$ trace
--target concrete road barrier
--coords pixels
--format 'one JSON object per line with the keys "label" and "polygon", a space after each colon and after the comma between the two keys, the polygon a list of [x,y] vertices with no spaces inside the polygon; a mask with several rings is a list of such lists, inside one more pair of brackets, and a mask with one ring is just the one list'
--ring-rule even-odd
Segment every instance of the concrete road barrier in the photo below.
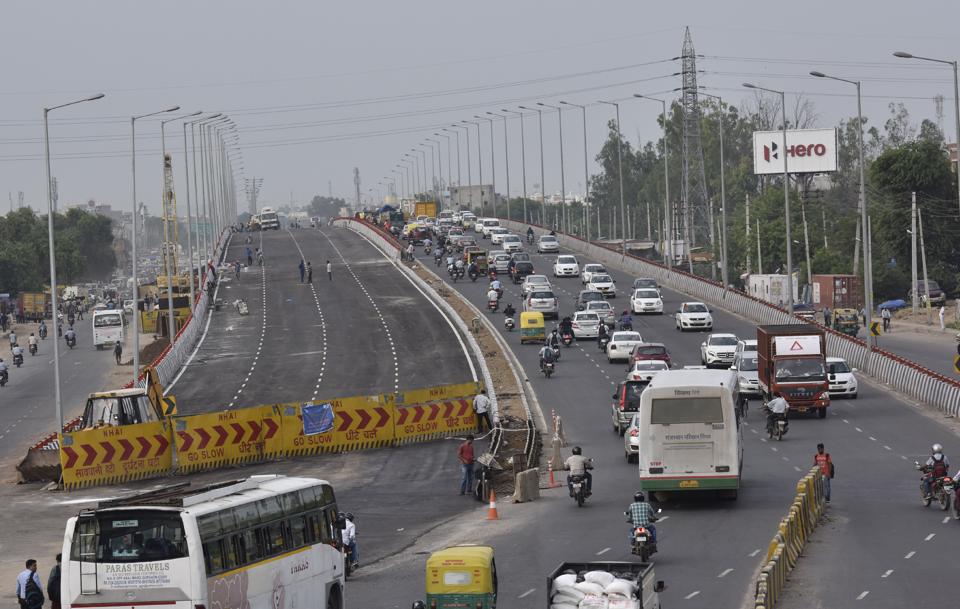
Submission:
{"label": "concrete road barrier", "polygon": [[112,484],[145,478],[170,472],[172,468],[171,425],[168,419],[163,421],[116,427],[111,426],[63,433],[60,439],[60,460],[63,484],[68,490],[104,484]]}

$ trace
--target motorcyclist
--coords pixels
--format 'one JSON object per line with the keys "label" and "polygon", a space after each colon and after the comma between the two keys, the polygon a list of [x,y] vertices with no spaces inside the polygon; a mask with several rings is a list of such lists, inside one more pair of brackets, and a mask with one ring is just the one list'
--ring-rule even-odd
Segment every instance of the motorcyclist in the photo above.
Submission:
{"label": "motorcyclist", "polygon": [[605,339],[609,339],[609,333],[607,327],[605,323],[600,323],[598,329],[598,341],[601,341]]}
{"label": "motorcyclist", "polygon": [[559,331],[557,327],[554,327],[550,335],[547,339],[546,344],[553,349],[558,349],[561,343]]}
{"label": "motorcyclist", "polygon": [[572,484],[571,477],[576,476],[583,476],[586,483],[586,497],[592,494],[592,474],[588,471],[593,468],[592,460],[582,456],[582,450],[578,445],[572,448],[572,455],[566,459],[564,469],[571,472],[567,479],[568,483],[568,490],[572,493]]}
{"label": "motorcyclist", "polygon": [[11,330],[9,334],[9,342],[11,350],[12,350],[15,345],[16,347],[17,342],[17,338],[15,332],[16,331]]}
{"label": "motorcyclist", "polygon": [[36,349],[38,345],[38,340],[34,333],[30,333],[28,340],[28,347],[31,351]]}
{"label": "motorcyclist", "polygon": [[628,515],[632,526],[631,527],[629,538],[631,545],[633,542],[635,529],[642,526],[650,531],[652,540],[655,544],[657,537],[656,528],[653,524],[658,519],[654,510],[650,504],[645,501],[644,493],[639,491],[634,494],[633,501],[628,508],[626,515]]}
{"label": "motorcyclist", "polygon": [[559,332],[561,336],[568,334],[573,335],[572,321],[569,316],[565,316],[559,323]]}
{"label": "motorcyclist", "polygon": [[534,232],[532,228],[533,227],[528,227],[526,234],[529,242],[534,236]]}
{"label": "motorcyclist", "polygon": [[23,349],[16,343],[12,348],[12,354],[14,363],[16,363],[19,356],[22,362],[23,353]]}
{"label": "motorcyclist", "polygon": [[491,286],[486,295],[488,303],[494,303],[498,302],[499,297],[499,293],[495,290],[491,283]]}
{"label": "motorcyclist", "polygon": [[38,333],[41,339],[45,339],[47,334],[47,328],[44,321],[42,319],[39,324],[38,331]]}
{"label": "motorcyclist", "polygon": [[545,363],[556,363],[555,351],[549,344],[545,344],[540,350],[538,354],[539,360],[539,366],[542,371]]}
{"label": "motorcyclist", "polygon": [[509,317],[513,317],[515,315],[516,311],[512,305],[512,303],[508,303],[505,308],[503,312],[505,316]]}
{"label": "motorcyclist", "polygon": [[443,253],[442,249],[438,248],[437,248],[434,254],[436,264],[438,267],[443,257]]}
{"label": "motorcyclist", "polygon": [[633,330],[632,324],[633,320],[632,316],[629,310],[624,310],[621,314],[619,321],[619,326],[621,330]]}
{"label": "motorcyclist", "polygon": [[498,279],[494,279],[490,284],[490,289],[497,292],[497,298],[499,299],[502,294],[502,283]]}
{"label": "motorcyclist", "polygon": [[782,415],[786,415],[789,406],[787,401],[782,396],[780,392],[774,392],[774,398],[768,402],[765,406],[768,412],[767,421],[767,431],[772,429],[777,418]]}
{"label": "motorcyclist", "polygon": [[8,375],[8,367],[6,363],[4,362],[2,358],[0,358],[0,378],[9,378]]}
{"label": "motorcyclist", "polygon": [[479,274],[479,269],[476,263],[475,262],[471,262],[468,267],[468,273],[471,277],[480,275]]}
{"label": "motorcyclist", "polygon": [[931,455],[927,460],[925,464],[926,470],[930,475],[923,477],[924,490],[927,497],[932,496],[932,486],[933,480],[947,476],[949,469],[949,462],[947,458],[943,453],[943,448],[941,444],[937,443],[931,446]]}
{"label": "motorcyclist", "polygon": [[69,326],[65,332],[64,331],[64,336],[65,340],[68,344],[76,340],[75,332],[72,326]]}

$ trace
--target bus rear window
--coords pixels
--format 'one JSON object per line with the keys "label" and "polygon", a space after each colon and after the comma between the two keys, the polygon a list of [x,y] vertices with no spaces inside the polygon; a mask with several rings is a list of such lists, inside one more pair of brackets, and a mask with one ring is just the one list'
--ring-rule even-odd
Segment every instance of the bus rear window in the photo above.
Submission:
{"label": "bus rear window", "polygon": [[713,397],[691,398],[661,398],[652,400],[651,415],[651,424],[658,424],[719,423],[724,423],[721,401],[720,397]]}
{"label": "bus rear window", "polygon": [[96,314],[94,320],[94,325],[96,328],[122,326],[122,319],[120,313],[116,313]]}
{"label": "bus rear window", "polygon": [[71,551],[71,560],[86,562],[111,563],[135,563],[168,560],[184,557],[188,554],[182,521],[179,513],[162,511],[136,510],[103,511],[91,516],[80,516],[75,528]]}

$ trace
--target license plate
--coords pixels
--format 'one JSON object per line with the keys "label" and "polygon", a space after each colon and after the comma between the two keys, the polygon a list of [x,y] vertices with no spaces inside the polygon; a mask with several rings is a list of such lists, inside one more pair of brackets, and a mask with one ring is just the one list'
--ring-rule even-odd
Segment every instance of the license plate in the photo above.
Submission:
{"label": "license plate", "polygon": [[637,538],[639,542],[645,542],[647,541],[647,537],[643,536]]}
{"label": "license plate", "polygon": [[679,488],[699,488],[699,480],[684,480],[679,482]]}
{"label": "license plate", "polygon": [[801,413],[806,413],[808,410],[809,409],[805,407],[801,407],[797,410]]}
{"label": "license plate", "polygon": [[579,490],[581,488],[581,484],[579,483],[575,483],[574,482],[573,487],[575,490]]}

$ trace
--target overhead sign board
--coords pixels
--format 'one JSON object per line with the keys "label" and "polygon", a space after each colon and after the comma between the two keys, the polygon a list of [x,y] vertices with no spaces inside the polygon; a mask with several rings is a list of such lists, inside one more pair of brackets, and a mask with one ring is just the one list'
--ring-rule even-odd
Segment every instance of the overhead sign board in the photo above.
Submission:
{"label": "overhead sign board", "polygon": [[787,165],[787,171],[792,174],[801,173],[818,173],[833,172],[837,170],[837,129],[807,129],[803,130],[787,130],[785,149],[783,131],[757,131],[753,133],[754,153],[754,165],[755,175],[783,174],[785,158]]}
{"label": "overhead sign board", "polygon": [[821,353],[820,348],[820,337],[815,335],[808,336],[781,336],[775,337],[776,356],[805,355],[818,355]]}

